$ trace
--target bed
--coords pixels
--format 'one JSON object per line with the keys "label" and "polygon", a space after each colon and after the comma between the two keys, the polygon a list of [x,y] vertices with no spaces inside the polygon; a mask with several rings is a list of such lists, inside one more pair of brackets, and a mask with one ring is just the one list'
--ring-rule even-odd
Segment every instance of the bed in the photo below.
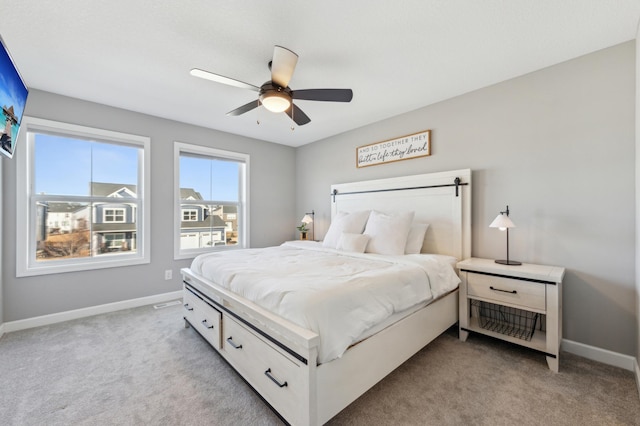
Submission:
{"label": "bed", "polygon": [[[471,245],[470,219],[471,197],[471,171],[466,169],[403,177],[332,185],[330,197],[332,222],[323,242],[289,242],[277,247],[206,254],[196,258],[190,268],[183,269],[185,322],[203,336],[285,421],[291,424],[322,425],[458,320],[458,280],[453,267],[455,261],[470,257]],[[391,224],[397,232],[380,231],[382,224]],[[411,254],[404,254],[407,241],[413,239]],[[363,226],[353,225],[360,216],[366,216]],[[425,228],[426,232],[414,234],[416,226]],[[301,292],[297,287],[301,281],[308,285]],[[348,229],[347,218],[356,229]],[[275,270],[264,272],[270,264]]]}

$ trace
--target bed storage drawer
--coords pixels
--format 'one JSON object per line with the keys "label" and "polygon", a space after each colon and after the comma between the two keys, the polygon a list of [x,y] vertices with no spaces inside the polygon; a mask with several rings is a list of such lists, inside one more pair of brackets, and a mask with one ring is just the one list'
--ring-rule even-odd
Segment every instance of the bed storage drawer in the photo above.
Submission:
{"label": "bed storage drawer", "polygon": [[262,396],[269,403],[291,424],[303,424],[302,418],[303,396],[307,391],[303,376],[305,369],[300,366],[298,361],[280,351],[242,324],[225,314],[224,316],[223,351],[227,360]]}
{"label": "bed storage drawer", "polygon": [[216,349],[221,349],[221,320],[222,316],[221,312],[214,308],[203,299],[185,287],[183,292],[184,318]]}
{"label": "bed storage drawer", "polygon": [[183,292],[183,316],[191,325],[195,324],[196,301],[195,303],[196,296],[190,293],[188,290],[184,289]]}
{"label": "bed storage drawer", "polygon": [[470,297],[477,297],[482,299],[516,305],[529,309],[540,311],[545,311],[546,307],[546,286],[541,284],[533,283],[522,280],[470,272],[466,272],[467,276],[467,292]]}

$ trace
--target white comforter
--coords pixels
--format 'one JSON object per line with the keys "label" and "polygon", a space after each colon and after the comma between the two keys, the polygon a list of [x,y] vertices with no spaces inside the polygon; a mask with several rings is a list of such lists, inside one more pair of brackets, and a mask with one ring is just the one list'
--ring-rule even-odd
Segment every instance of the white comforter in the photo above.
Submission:
{"label": "white comforter", "polygon": [[427,301],[456,288],[460,281],[449,261],[438,255],[419,255],[387,256],[368,254],[349,253],[323,247],[317,243],[305,241],[292,241],[276,247],[219,252],[204,254],[195,258],[191,266],[192,271],[297,324],[320,335],[319,361],[323,363],[339,357],[367,330],[395,313]]}

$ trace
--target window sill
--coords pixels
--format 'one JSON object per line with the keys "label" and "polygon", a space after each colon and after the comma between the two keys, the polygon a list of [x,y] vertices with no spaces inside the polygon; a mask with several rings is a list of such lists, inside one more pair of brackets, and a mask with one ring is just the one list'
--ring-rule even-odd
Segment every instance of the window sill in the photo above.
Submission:
{"label": "window sill", "polygon": [[69,273],[101,269],[140,265],[150,263],[149,258],[135,257],[136,258],[129,257],[125,259],[113,259],[96,261],[79,263],[68,263],[55,265],[35,266],[25,268],[18,265],[17,270],[16,277],[23,277],[65,273]]}

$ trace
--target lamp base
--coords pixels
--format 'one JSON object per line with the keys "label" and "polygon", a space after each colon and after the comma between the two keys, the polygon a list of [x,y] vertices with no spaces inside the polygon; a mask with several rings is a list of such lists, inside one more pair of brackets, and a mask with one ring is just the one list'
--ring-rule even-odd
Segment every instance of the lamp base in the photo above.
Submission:
{"label": "lamp base", "polygon": [[495,260],[495,263],[506,265],[522,265],[522,262],[510,260]]}

